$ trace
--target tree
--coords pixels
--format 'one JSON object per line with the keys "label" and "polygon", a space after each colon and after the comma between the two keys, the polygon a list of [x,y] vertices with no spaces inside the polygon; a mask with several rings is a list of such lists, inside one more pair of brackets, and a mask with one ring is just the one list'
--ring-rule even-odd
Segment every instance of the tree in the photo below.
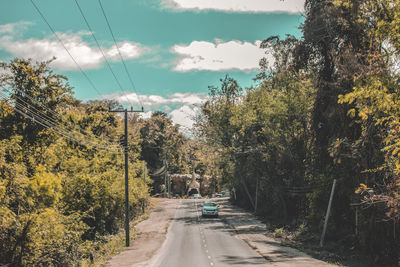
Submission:
{"label": "tree", "polygon": [[[123,133],[121,118],[114,114],[108,112],[109,108],[118,104],[108,101],[96,101],[89,103],[83,103],[73,98],[71,89],[65,77],[53,73],[48,67],[49,62],[33,63],[29,60],[16,59],[8,63],[1,63],[2,68],[9,70],[1,75],[0,82],[4,88],[0,102],[0,126],[2,130],[0,134],[0,264],[10,264],[14,266],[46,265],[69,266],[76,264],[92,250],[107,240],[106,236],[117,233],[123,222],[124,195],[123,168],[123,158],[121,153],[110,148],[117,143],[119,133]],[[140,139],[133,133],[129,136],[130,140],[129,150],[131,157],[129,166],[130,184],[130,207],[132,219],[142,213],[148,202],[149,194],[147,186],[138,175],[141,171],[142,164],[138,159],[140,152]]]}
{"label": "tree", "polygon": [[[140,136],[143,141],[141,143],[141,158],[146,161],[148,167],[153,174],[164,165],[164,159],[166,158],[168,165],[168,173],[187,173],[189,170],[185,157],[184,144],[189,140],[179,132],[179,126],[173,125],[172,121],[168,118],[164,112],[154,112],[150,119],[140,121],[141,125],[139,126],[140,132]],[[165,181],[162,177],[155,177],[153,188],[154,192],[160,192],[161,186]]]}

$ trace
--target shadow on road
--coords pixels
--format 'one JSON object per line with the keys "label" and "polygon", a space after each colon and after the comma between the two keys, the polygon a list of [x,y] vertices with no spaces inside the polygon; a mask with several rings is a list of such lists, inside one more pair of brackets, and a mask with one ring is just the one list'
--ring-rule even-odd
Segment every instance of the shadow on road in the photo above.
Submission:
{"label": "shadow on road", "polygon": [[265,265],[265,262],[263,257],[248,257],[232,256],[224,255],[223,254],[222,259],[219,260],[230,265]]}

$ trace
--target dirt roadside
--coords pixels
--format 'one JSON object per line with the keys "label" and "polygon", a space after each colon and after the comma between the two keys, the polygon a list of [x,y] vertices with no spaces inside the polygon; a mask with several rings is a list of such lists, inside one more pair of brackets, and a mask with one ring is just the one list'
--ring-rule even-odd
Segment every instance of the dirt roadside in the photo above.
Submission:
{"label": "dirt roadside", "polygon": [[[279,241],[265,235],[267,230],[265,224],[260,221],[251,213],[233,205],[226,199],[213,199],[220,204],[220,217],[227,225],[235,230],[237,238],[241,239],[266,259],[271,266],[286,267],[296,266],[294,267],[323,266],[330,267],[339,265],[330,264],[312,257],[296,249],[282,245]],[[176,199],[162,199],[156,205],[150,214],[148,219],[141,222],[135,226],[137,237],[129,248],[109,260],[106,265],[110,267],[127,266],[143,267],[148,266],[152,258],[161,247],[165,240],[169,225],[175,214],[177,208],[180,202]]]}
{"label": "dirt roadside", "polygon": [[337,265],[325,262],[314,258],[296,249],[283,245],[282,243],[264,234],[267,232],[266,225],[256,218],[254,215],[247,211],[238,207],[232,205],[227,199],[222,199],[216,200],[220,206],[220,218],[234,229],[237,234],[236,236],[244,241],[266,259],[272,266],[285,267],[300,267],[321,266],[332,267]]}
{"label": "dirt roadside", "polygon": [[138,266],[150,260],[152,256],[156,253],[163,243],[165,239],[169,224],[174,215],[179,202],[175,199],[157,199],[159,201],[153,209],[149,216],[149,218],[137,224],[135,227],[137,238],[133,241],[131,246],[119,254],[111,258],[105,265],[109,267]]}

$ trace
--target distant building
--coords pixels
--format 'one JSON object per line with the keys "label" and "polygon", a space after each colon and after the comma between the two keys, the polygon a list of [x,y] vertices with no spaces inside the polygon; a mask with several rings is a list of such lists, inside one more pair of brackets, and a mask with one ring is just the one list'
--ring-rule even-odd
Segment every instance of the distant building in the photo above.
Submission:
{"label": "distant building", "polygon": [[177,194],[182,196],[185,195],[189,196],[195,194],[207,195],[211,194],[210,189],[210,182],[211,176],[204,176],[202,177],[198,174],[170,174],[171,184],[171,190],[173,194]]}

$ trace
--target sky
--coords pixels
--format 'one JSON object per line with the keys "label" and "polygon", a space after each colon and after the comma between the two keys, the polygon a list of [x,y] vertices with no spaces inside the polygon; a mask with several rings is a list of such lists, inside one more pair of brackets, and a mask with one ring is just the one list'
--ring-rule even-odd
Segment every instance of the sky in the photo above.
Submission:
{"label": "sky", "polygon": [[[174,123],[181,125],[184,132],[190,129],[193,123],[193,118],[208,94],[208,86],[218,86],[221,79],[228,75],[237,80],[243,88],[255,86],[253,79],[258,72],[258,61],[265,56],[272,63],[272,56],[269,51],[259,48],[261,42],[270,36],[277,35],[283,38],[287,33],[300,38],[301,34],[299,27],[303,21],[304,0],[99,0],[44,0],[23,0],[0,0],[0,61],[8,61],[16,57],[41,61],[56,58],[51,64],[54,71],[68,77],[70,84],[73,88],[75,97],[84,101],[99,99],[113,99],[119,101],[126,107],[137,109],[144,107],[143,117],[149,117],[152,111],[161,110],[167,113]],[[106,17],[111,28],[112,34],[108,28]],[[44,16],[49,25],[43,20],[40,14]]]}

